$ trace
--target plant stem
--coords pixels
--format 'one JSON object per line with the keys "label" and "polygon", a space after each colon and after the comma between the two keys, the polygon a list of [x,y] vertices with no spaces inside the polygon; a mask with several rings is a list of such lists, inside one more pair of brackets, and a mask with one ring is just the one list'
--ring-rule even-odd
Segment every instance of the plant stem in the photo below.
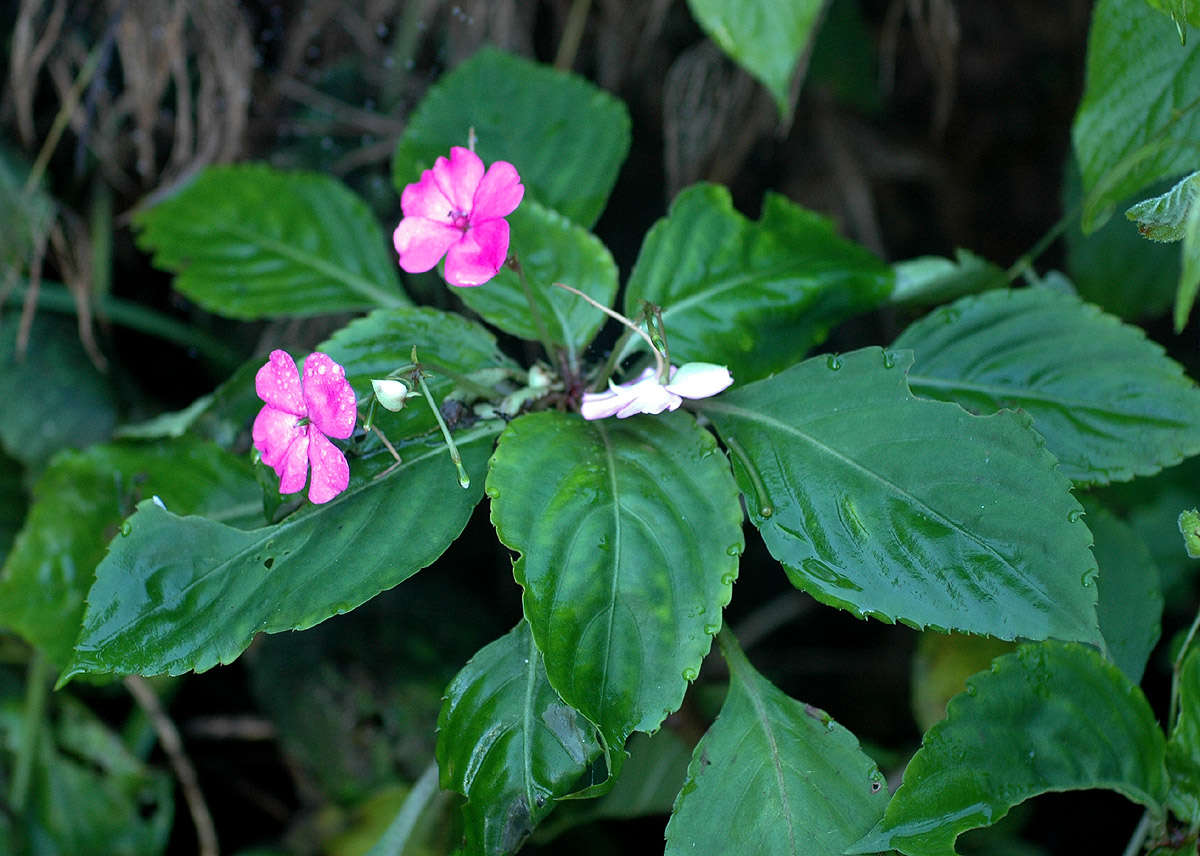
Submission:
{"label": "plant stem", "polygon": [[1167,722],[1168,731],[1174,728],[1178,712],[1180,691],[1179,686],[1180,673],[1183,661],[1200,626],[1200,613],[1198,613],[1187,633],[1173,664],[1173,676],[1170,695],[1169,714]]}
{"label": "plant stem", "polygon": [[517,273],[521,287],[531,311],[531,316],[538,333],[539,339],[547,356],[553,364],[555,360],[555,350],[539,307],[537,305],[519,260],[514,256],[508,263],[509,267]]}
{"label": "plant stem", "polygon": [[420,370],[414,347],[413,352],[413,362],[417,364],[416,378],[437,422],[449,451],[450,456],[458,472],[458,480],[461,487],[465,489],[470,488],[470,479],[462,464],[461,458],[450,432]]}
{"label": "plant stem", "polygon": [[1150,827],[1151,817],[1150,811],[1146,810],[1141,817],[1126,847],[1123,852],[1122,856],[1136,856],[1141,850]]}
{"label": "plant stem", "polygon": [[[132,302],[108,295],[101,295],[97,301],[100,314],[119,325],[158,337],[186,348],[193,348],[222,369],[230,371],[240,365],[243,359],[222,340],[175,319]],[[43,282],[37,292],[37,306],[49,311],[75,315],[77,308],[73,297],[65,287],[53,285]],[[22,303],[28,287],[18,284],[7,297],[5,302]]]}
{"label": "plant stem", "polygon": [[460,373],[451,369],[435,358],[426,360],[423,364],[430,368],[433,373],[443,375],[454,381],[456,387],[469,391],[483,398],[492,399],[496,397],[496,390],[479,383]]}
{"label": "plant stem", "polygon": [[1065,231],[1068,225],[1079,214],[1080,206],[1076,205],[1059,219],[1035,244],[1032,248],[1016,260],[1006,273],[1007,281],[1011,283],[1021,276],[1028,272],[1032,265]]}
{"label": "plant stem", "polygon": [[420,777],[413,785],[399,811],[382,836],[366,855],[368,856],[400,856],[405,852],[417,822],[438,793],[438,767],[436,761],[427,766]]}
{"label": "plant stem", "polygon": [[29,663],[26,679],[26,694],[20,738],[9,795],[9,802],[14,815],[20,816],[24,810],[29,791],[36,754],[44,720],[45,703],[49,692],[48,679],[50,675],[50,667],[42,654],[35,650]]}
{"label": "plant stem", "polygon": [[587,18],[591,5],[591,0],[574,0],[569,10],[562,36],[554,62],[554,68],[560,71],[570,71],[573,66],[581,41]]}
{"label": "plant stem", "polygon": [[[649,346],[655,357],[657,369],[657,376],[661,378],[665,376],[665,367],[663,355],[655,345],[649,335],[627,317],[603,305],[574,287],[566,285],[560,282],[554,282],[553,285],[564,289],[580,297],[593,306],[624,325],[630,330],[643,338]],[[614,354],[620,353],[621,348],[614,348]]]}
{"label": "plant stem", "polygon": [[593,389],[600,390],[607,383],[616,370],[622,355],[630,339],[636,331],[626,328],[615,344],[607,360],[592,386]]}

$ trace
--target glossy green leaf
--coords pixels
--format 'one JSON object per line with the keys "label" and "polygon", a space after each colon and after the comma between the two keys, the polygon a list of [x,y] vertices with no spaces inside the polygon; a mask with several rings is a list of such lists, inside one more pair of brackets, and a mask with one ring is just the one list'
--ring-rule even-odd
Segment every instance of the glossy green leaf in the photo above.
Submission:
{"label": "glossy green leaf", "polygon": [[234,660],[258,633],[307,628],[331,616],[351,610],[383,590],[395,586],[436,559],[460,533],[479,498],[483,471],[496,427],[484,424],[461,435],[459,448],[474,487],[462,490],[442,442],[398,447],[404,462],[377,479],[393,462],[386,452],[352,460],[350,488],[325,505],[310,505],[276,525],[245,531],[206,518],[176,515],[144,500],[124,525],[96,572],[75,654],[62,679],[85,673],[154,674],[204,670]]}
{"label": "glossy green leaf", "polygon": [[1179,701],[1179,713],[1166,746],[1166,762],[1170,780],[1169,807],[1180,819],[1192,825],[1200,823],[1200,649],[1191,649],[1184,659],[1178,675]]}
{"label": "glossy green leaf", "polygon": [[264,164],[207,167],[193,182],[135,217],[139,246],[153,253],[153,262],[159,268],[176,273],[175,288],[213,313],[242,320],[277,316],[305,316],[410,303],[399,285],[397,262],[381,230],[365,203],[338,181],[317,173],[279,171]]}
{"label": "glossy green leaf", "polygon": [[437,757],[442,787],[464,794],[468,798],[464,808],[467,849],[472,854],[505,854],[514,852],[561,798],[576,790],[589,764],[601,755],[601,746],[595,728],[561,699],[548,682],[542,657],[524,620],[510,632],[479,651],[447,687],[438,725]]}
{"label": "glossy green leaf", "polygon": [[875,763],[862,751],[856,738],[821,710],[793,700],[753,669],[731,637],[719,636],[721,650],[730,668],[730,688],[720,715],[697,746],[666,832],[666,856],[742,853],[764,856],[839,856],[880,819],[889,799],[886,783]]}
{"label": "glossy green leaf", "polygon": [[[577,364],[580,352],[588,345],[607,317],[578,296],[551,285],[557,280],[578,289],[605,306],[613,305],[618,287],[616,264],[606,247],[589,232],[558,214],[530,200],[523,203],[510,217],[511,236],[510,253],[517,255],[551,342],[564,347],[572,364]],[[539,340],[541,336],[518,274],[505,267],[483,288],[452,288],[453,293],[486,320],[509,333],[530,340]]]}
{"label": "glossy green leaf", "polygon": [[398,189],[419,180],[422,169],[430,168],[438,156],[448,156],[450,146],[466,146],[471,128],[478,138],[475,149],[486,165],[501,159],[516,166],[526,190],[526,197],[554,209],[585,228],[592,226],[603,210],[630,145],[630,117],[620,101],[581,78],[485,46],[434,85],[408,121],[393,161],[393,180]]}
{"label": "glossy green leaf", "polygon": [[[371,378],[385,378],[392,371],[410,363],[412,350],[415,345],[419,359],[428,371],[426,382],[435,398],[439,402],[457,386],[456,376],[469,376],[479,371],[496,368],[517,371],[519,367],[499,350],[495,337],[482,326],[459,315],[425,307],[415,308],[404,307],[377,311],[342,328],[315,349],[327,353],[345,368],[347,377],[362,402],[372,393]],[[399,413],[390,413],[380,407],[376,407],[375,420],[392,442],[438,430],[428,403],[415,399]]]}
{"label": "glossy green leaf", "polygon": [[55,452],[68,447],[80,448],[106,439],[111,435],[116,419],[113,390],[105,377],[92,365],[79,341],[76,325],[67,319],[40,312],[34,318],[27,350],[22,360],[16,357],[16,345],[20,312],[7,310],[0,318],[0,401],[7,403],[0,411],[0,448],[35,471],[43,468]]}
{"label": "glossy green leaf", "polygon": [[1162,242],[1180,241],[1184,236],[1186,221],[1200,192],[1200,170],[1178,181],[1171,189],[1160,195],[1146,199],[1128,208],[1125,213],[1127,219],[1136,223],[1140,234],[1153,241]]}
{"label": "glossy green leaf", "polygon": [[924,256],[893,264],[896,280],[890,301],[902,305],[934,305],[969,294],[1008,286],[1006,271],[967,250],[959,248],[956,252],[954,260],[937,256]]}
{"label": "glossy green leaf", "polygon": [[[70,854],[74,856],[152,856],[166,851],[174,813],[172,780],[166,773],[149,767],[129,752],[120,739],[79,702],[67,696],[56,697],[55,717],[40,721],[26,810],[17,816],[6,806],[5,819],[13,821],[15,838],[23,843],[4,852],[18,854]],[[12,754],[28,725],[18,697],[0,698],[0,748]],[[0,844],[4,843],[3,826],[0,822]]]}
{"label": "glossy green leaf", "polygon": [[1199,157],[1193,142],[1200,133],[1200,112],[1195,94],[1200,88],[1200,63],[1196,62],[1197,43],[1181,49],[1163,40],[1171,26],[1142,0],[1099,0],[1095,6],[1088,42],[1085,91],[1072,128],[1072,138],[1082,173],[1085,201],[1082,223],[1085,232],[1093,231],[1109,217],[1115,204],[1159,180],[1194,170]]}
{"label": "glossy green leaf", "polygon": [[1181,45],[1186,45],[1187,30],[1188,26],[1200,27],[1200,4],[1195,0],[1145,0],[1150,6],[1169,16],[1175,25]]}
{"label": "glossy green leaf", "polygon": [[1100,629],[1111,659],[1133,684],[1139,684],[1151,653],[1160,638],[1163,601],[1159,573],[1147,546],[1133,529],[1093,500],[1085,499],[1086,521],[1095,538],[1093,550],[1099,567],[1097,611]]}
{"label": "glossy green leaf", "polygon": [[82,452],[63,452],[55,458],[34,486],[34,502],[0,574],[0,626],[11,629],[39,648],[57,668],[69,662],[84,614],[84,598],[92,584],[96,567],[104,557],[106,544],[117,534],[122,520],[138,502],[156,495],[172,512],[208,515],[215,520],[244,524],[262,516],[260,494],[246,459],[233,457],[210,444],[191,439],[155,444],[121,444],[94,446]]}
{"label": "glossy green leaf", "polygon": [[702,405],[734,456],[735,472],[751,516],[773,556],[783,563],[792,583],[827,604],[890,621],[996,636],[1003,639],[1052,637],[1099,642],[1091,538],[1068,483],[1023,414],[1008,412],[978,418],[951,404],[914,398],[905,380],[913,355],[867,348],[841,356],[817,356],[771,378],[728,391]]}
{"label": "glossy green leaf", "polygon": [[956,402],[975,413],[989,413],[1002,408],[1027,411],[1065,472],[1076,483],[1101,483],[1152,474],[1200,451],[1200,388],[1138,328],[1126,324],[1071,295],[1044,289],[1020,289],[966,298],[936,311],[910,326],[895,341],[892,347],[913,349],[917,359],[908,381],[917,394]]}
{"label": "glossy green leaf", "polygon": [[633,730],[652,731],[678,706],[722,622],[721,611],[728,602],[744,542],[736,486],[712,436],[685,413],[588,423],[577,415],[548,411],[518,417],[503,433],[488,474],[487,491],[492,500],[492,519],[503,543],[521,553],[513,573],[524,589],[524,611],[545,661],[550,682],[568,703],[598,725],[610,750],[620,748]]}
{"label": "glossy green leaf", "polygon": [[640,316],[642,300],[661,306],[673,363],[697,361],[728,365],[736,381],[743,384],[789,366],[826,337],[833,325],[882,303],[893,287],[893,274],[889,268],[864,249],[837,236],[830,220],[768,192],[759,222],[749,221],[734,210],[728,189],[714,185],[697,185],[681,191],[668,212],[648,233],[631,276],[625,298],[626,315]]}
{"label": "glossy green leaf", "polygon": [[774,98],[781,117],[790,118],[793,108],[793,77],[814,36],[824,4],[823,0],[794,0],[787,2],[772,0],[688,0],[689,9],[707,35],[731,58],[766,86]]}
{"label": "glossy green leaf", "polygon": [[956,836],[967,830],[996,823],[1013,806],[1033,796],[1052,791],[1105,788],[1156,811],[1166,795],[1165,740],[1141,691],[1092,649],[1072,644],[1049,642],[1022,646],[1016,653],[995,659],[991,669],[969,680],[967,690],[951,701],[946,719],[931,729],[905,771],[903,783],[892,799],[880,825],[846,852],[860,854],[895,849],[910,856],[953,856]]}

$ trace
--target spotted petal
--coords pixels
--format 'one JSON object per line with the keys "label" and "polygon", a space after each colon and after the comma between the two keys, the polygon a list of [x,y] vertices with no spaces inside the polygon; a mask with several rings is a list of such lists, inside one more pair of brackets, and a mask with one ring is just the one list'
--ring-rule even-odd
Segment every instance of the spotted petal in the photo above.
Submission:
{"label": "spotted petal", "polygon": [[281,475],[291,446],[299,439],[305,436],[305,429],[299,426],[300,417],[267,405],[259,411],[253,424],[252,433],[253,444],[260,454],[262,461],[276,471],[277,475]]}
{"label": "spotted petal", "polygon": [[308,496],[311,502],[318,504],[328,502],[347,488],[349,481],[349,467],[343,453],[333,444],[314,426],[310,424],[309,429],[308,458],[312,471]]}
{"label": "spotted petal", "polygon": [[310,444],[310,430],[302,429],[303,433],[288,446],[281,459],[274,468],[276,472],[280,477],[280,494],[289,494],[298,492],[304,487],[308,472],[308,452]]}
{"label": "spotted petal", "polygon": [[325,435],[345,439],[352,434],[357,415],[356,398],[352,387],[346,379],[344,368],[322,352],[313,352],[306,358],[304,369],[303,391],[308,417],[320,432]]}
{"label": "spotted petal", "polygon": [[276,409],[299,416],[306,415],[300,384],[299,374],[293,359],[287,352],[277,349],[271,352],[268,362],[257,372],[255,380],[256,393],[266,404]]}

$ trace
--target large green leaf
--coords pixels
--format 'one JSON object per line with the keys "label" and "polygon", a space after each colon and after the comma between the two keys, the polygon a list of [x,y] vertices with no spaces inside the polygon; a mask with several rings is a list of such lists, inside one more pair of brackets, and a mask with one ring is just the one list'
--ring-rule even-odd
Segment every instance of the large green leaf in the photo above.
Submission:
{"label": "large green leaf", "polygon": [[1101,633],[1105,640],[1110,658],[1134,685],[1140,683],[1149,657],[1160,637],[1163,600],[1158,570],[1147,546],[1129,524],[1117,518],[1091,498],[1084,500],[1088,525],[1095,538],[1094,552],[1099,567],[1097,611]]}
{"label": "large green leaf", "polygon": [[618,749],[633,730],[652,731],[678,706],[721,624],[744,543],[736,486],[711,434],[684,413],[611,422],[587,422],[576,415],[549,411],[519,417],[508,426],[493,457],[487,481],[493,519],[502,542],[521,553],[513,572],[524,589],[523,608],[545,662],[550,682],[567,702],[599,726],[609,749]]}
{"label": "large green leaf", "polygon": [[880,825],[847,852],[860,854],[895,849],[911,856],[953,856],[955,838],[964,831],[994,823],[1025,799],[1051,791],[1106,788],[1157,811],[1166,794],[1165,740],[1141,691],[1095,651],[1079,645],[1050,642],[1022,646],[1016,653],[995,659],[991,671],[974,676],[964,693],[951,700],[946,719],[931,729],[905,771],[903,783],[892,799]]}
{"label": "large green leaf", "polygon": [[710,38],[735,61],[766,86],[774,98],[781,116],[790,118],[793,103],[792,86],[794,73],[813,37],[825,0],[791,0],[785,3],[774,0],[687,0],[693,15]]}
{"label": "large green leaf", "polygon": [[1025,410],[1068,476],[1077,483],[1101,483],[1152,474],[1200,451],[1200,388],[1137,327],[1125,324],[1071,295],[1044,289],[1021,289],[966,298],[934,312],[907,328],[892,345],[914,350],[917,359],[908,381],[916,393],[956,402],[976,413],[989,413],[1002,408]]}
{"label": "large green leaf", "polygon": [[714,185],[697,185],[681,191],[668,212],[648,233],[629,281],[625,301],[627,315],[640,315],[642,300],[661,306],[673,362],[701,361],[728,365],[738,383],[753,380],[789,366],[826,337],[831,327],[851,316],[872,309],[889,295],[895,277],[889,268],[864,249],[837,236],[830,220],[769,192],[759,222],[749,221],[734,210],[728,189]]}
{"label": "large green leaf", "polygon": [[[516,254],[524,271],[529,289],[552,344],[564,346],[571,365],[577,365],[580,353],[590,342],[605,320],[605,315],[577,296],[552,285],[557,280],[578,289],[605,306],[611,306],[617,294],[617,268],[610,253],[598,239],[562,216],[531,201],[525,201],[510,217],[512,240],[509,253]],[[541,335],[518,274],[506,266],[485,287],[452,289],[467,306],[506,332],[531,340],[541,339]]]}
{"label": "large green leaf", "polygon": [[0,445],[10,455],[34,470],[41,469],[55,452],[68,447],[81,447],[108,439],[116,422],[113,392],[108,382],[90,362],[79,340],[76,326],[65,319],[40,312],[34,318],[27,351],[21,360],[15,355],[20,313],[9,311],[0,316],[0,402]]}
{"label": "large green leaf", "polygon": [[384,453],[353,460],[350,487],[328,504],[307,507],[276,525],[245,531],[202,517],[176,515],[147,501],[139,504],[96,572],[75,654],[62,679],[85,673],[179,674],[233,661],[258,633],[307,628],[331,616],[351,610],[383,590],[396,585],[436,559],[460,533],[479,497],[483,470],[496,428],[486,423],[463,434],[459,448],[474,486],[463,491],[441,442],[399,447],[405,462],[377,478],[393,461]]}
{"label": "large green leaf", "polygon": [[244,320],[276,316],[304,316],[409,303],[399,284],[396,261],[366,204],[345,186],[330,177],[313,173],[280,171],[263,164],[207,167],[196,179],[171,196],[136,216],[139,246],[154,253],[155,266],[176,273],[175,288],[216,314]]}
{"label": "large green leaf", "polygon": [[735,457],[735,471],[751,515],[773,556],[783,563],[793,584],[826,603],[890,621],[992,635],[1005,639],[1054,637],[1099,642],[1091,538],[1067,481],[1023,415],[1009,412],[978,418],[951,404],[914,398],[905,377],[913,355],[868,348],[840,356],[817,356],[769,379],[729,391],[702,404]]}
{"label": "large green leaf", "polygon": [[1200,160],[1194,141],[1200,133],[1200,102],[1195,95],[1200,89],[1200,62],[1196,62],[1197,43],[1182,49],[1163,39],[1171,24],[1147,6],[1144,0],[1099,0],[1094,11],[1088,44],[1085,91],[1072,128],[1074,148],[1080,164],[1086,198],[1082,221],[1085,233],[1096,229],[1109,217],[1115,204],[1158,180],[1191,171]]}
{"label": "large green leaf", "polygon": [[137,502],[155,495],[173,512],[207,515],[222,522],[245,523],[261,516],[260,492],[246,459],[233,457],[210,444],[188,438],[156,444],[121,444],[94,446],[82,452],[61,452],[34,485],[34,501],[0,575],[0,625],[15,631],[43,651],[51,663],[60,668],[69,661],[84,613],[84,600],[106,546]]}
{"label": "large green leaf", "polygon": [[1200,4],[1195,0],[1146,0],[1150,6],[1157,9],[1170,17],[1175,24],[1181,45],[1186,45],[1187,26],[1200,26]]}
{"label": "large green leaf", "polygon": [[1166,748],[1166,761],[1170,779],[1170,792],[1168,798],[1171,809],[1179,818],[1192,825],[1200,823],[1200,649],[1192,649],[1186,656],[1178,673],[1179,705],[1178,718],[1172,726]]}
{"label": "large green leaf", "polygon": [[466,146],[471,128],[477,136],[476,151],[487,165],[502,159],[517,167],[528,197],[556,210],[582,226],[591,227],[604,208],[630,144],[630,119],[624,104],[580,77],[555,70],[491,48],[484,48],[433,86],[411,117],[395,152],[392,177],[398,189],[419,180],[422,169],[430,168],[438,156],[448,156],[450,146]]}
{"label": "large green leaf", "polygon": [[889,799],[885,781],[875,763],[861,751],[856,737],[821,710],[793,700],[753,669],[730,635],[717,637],[730,670],[730,688],[721,713],[694,751],[687,776],[666,831],[666,856],[742,853],[760,856],[839,856],[880,819]]}
{"label": "large green leaf", "polygon": [[[413,346],[417,348],[418,358],[430,373],[426,380],[431,392],[439,401],[456,386],[453,375],[468,376],[478,371],[496,368],[517,370],[518,366],[499,350],[494,336],[481,326],[458,315],[430,308],[403,307],[376,311],[347,325],[317,347],[345,367],[346,376],[362,401],[372,392],[371,378],[385,378],[390,372],[410,362]],[[390,413],[381,408],[376,409],[376,422],[393,441],[436,430],[436,422],[425,400],[413,400],[400,413]]]}
{"label": "large green leaf", "polygon": [[464,808],[467,849],[471,854],[506,854],[514,852],[559,799],[576,790],[589,764],[602,754],[596,729],[565,703],[548,683],[542,657],[524,620],[511,631],[479,651],[447,687],[438,725],[437,757],[442,787],[464,794],[468,798]]}

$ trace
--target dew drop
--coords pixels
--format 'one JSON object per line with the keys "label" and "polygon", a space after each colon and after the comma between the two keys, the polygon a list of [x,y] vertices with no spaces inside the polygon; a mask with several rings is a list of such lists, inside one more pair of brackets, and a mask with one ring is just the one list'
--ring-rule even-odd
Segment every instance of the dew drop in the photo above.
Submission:
{"label": "dew drop", "polygon": [[682,676],[684,680],[690,682],[695,680],[697,676],[696,670],[692,668],[687,668],[682,671]]}
{"label": "dew drop", "polygon": [[736,579],[736,573],[732,572],[728,572],[730,573],[723,574],[721,578],[721,583],[724,585],[732,585]]}
{"label": "dew drop", "polygon": [[721,625],[717,624],[706,624],[703,629],[706,635],[714,636],[720,631]]}
{"label": "dew drop", "polygon": [[759,516],[765,519],[773,516],[774,510],[772,505],[763,505],[758,510]]}
{"label": "dew drop", "polygon": [[1081,583],[1084,588],[1088,588],[1091,587],[1095,580],[1096,576],[1096,569],[1090,568],[1081,575]]}
{"label": "dew drop", "polygon": [[1082,519],[1084,512],[1079,509],[1073,509],[1068,514],[1068,522],[1073,523],[1077,523]]}
{"label": "dew drop", "polygon": [[896,357],[893,352],[884,350],[883,355],[883,366],[888,369],[895,367],[896,363]]}
{"label": "dew drop", "polygon": [[132,531],[132,525],[130,520],[126,518],[122,523],[120,527],[120,534],[123,536],[128,536]]}
{"label": "dew drop", "polygon": [[977,692],[977,688],[973,685],[968,685],[965,691],[967,695],[972,697],[976,696]]}
{"label": "dew drop", "polygon": [[737,544],[733,544],[728,547],[726,552],[728,556],[735,557],[740,556],[742,550],[741,546]]}
{"label": "dew drop", "polygon": [[842,362],[839,356],[834,354],[832,354],[827,356],[827,366],[830,370],[835,371],[839,370],[842,366]]}

